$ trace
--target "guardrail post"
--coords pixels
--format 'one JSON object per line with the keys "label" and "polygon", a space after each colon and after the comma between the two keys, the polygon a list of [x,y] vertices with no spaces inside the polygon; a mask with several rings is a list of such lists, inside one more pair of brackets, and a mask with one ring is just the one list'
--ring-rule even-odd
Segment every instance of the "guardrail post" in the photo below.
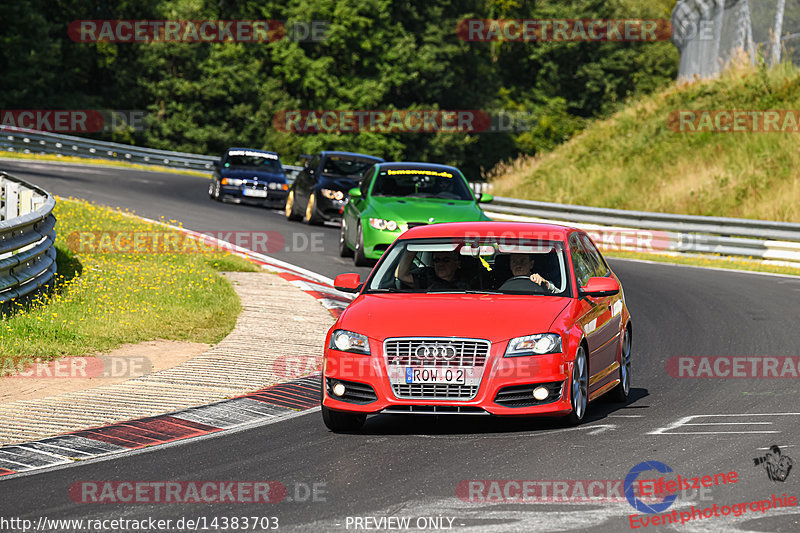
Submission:
{"label": "guardrail post", "polygon": [[18,207],[20,186],[17,182],[6,181],[5,186],[5,219],[8,220],[15,218],[20,215]]}
{"label": "guardrail post", "polygon": [[29,189],[23,189],[19,195],[19,216],[25,215],[33,211],[33,203],[34,191]]}

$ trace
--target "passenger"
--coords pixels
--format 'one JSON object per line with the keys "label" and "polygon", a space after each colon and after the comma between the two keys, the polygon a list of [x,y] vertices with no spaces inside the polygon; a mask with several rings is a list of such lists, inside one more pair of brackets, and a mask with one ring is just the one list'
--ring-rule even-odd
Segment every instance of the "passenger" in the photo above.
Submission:
{"label": "passenger", "polygon": [[513,277],[528,277],[530,281],[544,287],[552,293],[557,292],[557,287],[537,273],[530,274],[534,264],[534,259],[532,255],[515,253],[510,255],[509,264]]}
{"label": "passenger", "polygon": [[426,267],[412,273],[411,269],[416,253],[407,251],[397,267],[396,276],[403,283],[414,288],[419,288],[431,290],[462,290],[468,288],[468,282],[462,278],[459,255],[456,251],[446,252],[433,252],[433,268]]}

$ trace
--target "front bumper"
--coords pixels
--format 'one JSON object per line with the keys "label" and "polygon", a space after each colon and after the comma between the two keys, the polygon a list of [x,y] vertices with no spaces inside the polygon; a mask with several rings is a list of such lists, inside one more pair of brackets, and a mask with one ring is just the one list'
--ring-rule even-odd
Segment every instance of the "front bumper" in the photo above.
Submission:
{"label": "front bumper", "polygon": [[372,227],[368,219],[361,222],[364,241],[364,253],[367,258],[376,260],[379,259],[392,243],[402,234],[403,230],[399,228],[393,231],[385,230],[379,230]]}
{"label": "front bumper", "polygon": [[345,200],[340,200],[330,199],[317,192],[315,196],[317,214],[323,219],[327,221],[337,222],[341,221],[345,203]]}
{"label": "front bumper", "polygon": [[277,189],[267,189],[261,188],[255,189],[261,194],[266,193],[266,197],[260,196],[253,196],[245,193],[245,190],[252,191],[251,187],[223,185],[220,188],[220,196],[226,197],[238,203],[243,203],[255,205],[261,205],[270,207],[283,208],[285,205],[286,199],[288,195],[288,191]]}
{"label": "front bumper", "polygon": [[[493,345],[491,354],[483,368],[477,391],[473,397],[464,400],[398,397],[390,381],[386,359],[381,355],[361,355],[330,349],[326,350],[323,372],[323,404],[332,410],[361,413],[400,412],[429,414],[434,411],[457,414],[489,414],[503,416],[557,416],[569,414],[572,410],[569,400],[569,378],[572,372],[572,361],[567,361],[563,353],[523,357],[505,358],[497,354]],[[533,405],[509,406],[498,403],[498,392],[509,387],[517,387],[546,384],[561,392],[550,397],[543,403],[532,401]],[[356,389],[356,396],[345,395],[347,402],[334,396],[330,390],[335,382],[342,382],[347,390]],[[374,393],[374,401],[369,392],[370,388]],[[497,345],[504,351],[505,345]]]}

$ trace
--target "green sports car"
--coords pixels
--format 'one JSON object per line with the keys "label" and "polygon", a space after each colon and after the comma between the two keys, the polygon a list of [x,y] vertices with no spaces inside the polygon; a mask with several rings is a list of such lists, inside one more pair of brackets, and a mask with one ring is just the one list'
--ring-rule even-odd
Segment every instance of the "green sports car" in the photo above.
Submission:
{"label": "green sports car", "polygon": [[390,162],[375,164],[372,170],[367,172],[360,186],[349,191],[349,199],[344,208],[338,251],[343,258],[353,256],[356,266],[367,266],[371,260],[378,259],[400,234],[411,227],[442,222],[483,221],[490,220],[477,204],[492,201],[492,196],[487,194],[473,194],[464,176],[457,168],[438,164]]}

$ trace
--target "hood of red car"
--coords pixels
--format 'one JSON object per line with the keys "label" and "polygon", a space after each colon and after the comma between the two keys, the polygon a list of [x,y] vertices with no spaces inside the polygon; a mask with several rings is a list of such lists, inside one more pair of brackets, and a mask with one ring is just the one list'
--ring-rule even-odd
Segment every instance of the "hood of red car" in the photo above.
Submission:
{"label": "hood of red car", "polygon": [[358,297],[342,314],[336,327],[360,333],[381,341],[389,337],[402,336],[454,336],[486,339],[497,342],[524,335],[548,332],[553,321],[567,306],[571,300],[565,297],[542,296],[461,294],[366,294]]}

